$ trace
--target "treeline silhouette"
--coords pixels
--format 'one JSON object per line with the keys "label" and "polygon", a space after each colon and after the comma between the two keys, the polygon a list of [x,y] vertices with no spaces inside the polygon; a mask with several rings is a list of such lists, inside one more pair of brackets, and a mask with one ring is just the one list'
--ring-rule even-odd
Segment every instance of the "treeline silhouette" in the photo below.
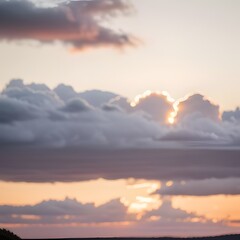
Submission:
{"label": "treeline silhouette", "polygon": [[19,240],[22,239],[17,236],[17,235],[6,229],[0,229],[0,240]]}
{"label": "treeline silhouette", "polygon": [[[60,238],[52,239],[51,237],[51,240],[240,240],[240,234],[236,234],[234,235],[212,236],[210,237],[199,237],[185,238],[165,237],[144,238],[144,237],[123,237],[105,238],[100,238],[102,237],[96,238]],[[6,229],[1,229],[0,227],[0,240],[20,240],[22,239],[12,232]],[[39,240],[46,240],[48,239],[37,239]],[[38,240],[36,239],[32,239],[33,240]],[[28,240],[32,240],[30,239],[28,239]]]}
{"label": "treeline silhouette", "polygon": [[[183,238],[167,237],[156,237],[152,238],[134,237],[124,237],[106,238],[102,237],[96,238],[72,238],[52,239],[51,237],[51,240],[240,240],[240,234],[236,234],[234,235],[226,235],[220,236],[202,237]],[[46,239],[38,239],[39,240],[48,240]],[[35,239],[31,239],[34,240],[37,240]],[[32,240],[30,239],[28,239],[28,240]]]}

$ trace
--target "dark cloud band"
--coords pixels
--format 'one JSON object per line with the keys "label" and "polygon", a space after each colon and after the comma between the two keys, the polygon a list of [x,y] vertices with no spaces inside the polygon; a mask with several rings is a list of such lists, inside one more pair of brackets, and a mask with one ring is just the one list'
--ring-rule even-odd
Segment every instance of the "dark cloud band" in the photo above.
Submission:
{"label": "dark cloud band", "polygon": [[240,178],[240,160],[239,162],[240,151],[236,150],[232,151],[226,150],[175,150],[171,149],[167,150],[140,149],[136,150],[80,150],[76,148],[62,149],[33,149],[19,148],[1,149],[0,156],[0,179],[6,181],[46,182],[53,182],[57,181],[64,182],[72,182],[102,178],[109,179],[119,179],[126,178],[168,180],[189,180],[193,179],[197,180],[213,178],[219,179],[228,178]]}
{"label": "dark cloud band", "polygon": [[135,39],[130,35],[104,26],[103,20],[130,11],[131,7],[130,4],[123,0],[112,0],[72,1],[66,1],[51,7],[39,7],[32,2],[27,0],[9,0],[11,1],[3,0],[0,3],[0,39],[4,40],[36,40],[45,43],[52,43],[58,41],[68,45],[77,50],[78,50],[90,47],[105,46],[122,47],[127,46],[135,46]]}

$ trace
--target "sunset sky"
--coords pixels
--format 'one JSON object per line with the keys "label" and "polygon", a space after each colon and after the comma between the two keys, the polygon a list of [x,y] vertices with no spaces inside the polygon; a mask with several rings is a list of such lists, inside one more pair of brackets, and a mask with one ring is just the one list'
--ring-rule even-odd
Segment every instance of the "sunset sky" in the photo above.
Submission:
{"label": "sunset sky", "polygon": [[8,228],[24,238],[130,236],[196,236],[240,233],[240,102],[240,73],[239,69],[240,55],[240,1],[236,0],[88,0],[0,0],[0,207],[0,227]]}

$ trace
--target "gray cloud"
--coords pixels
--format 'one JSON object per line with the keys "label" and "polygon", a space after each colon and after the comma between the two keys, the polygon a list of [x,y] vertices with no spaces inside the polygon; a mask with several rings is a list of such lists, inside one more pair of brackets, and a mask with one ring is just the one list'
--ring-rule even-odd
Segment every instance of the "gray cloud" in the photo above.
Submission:
{"label": "gray cloud", "polygon": [[92,107],[88,102],[83,99],[79,98],[77,98],[69,100],[66,104],[61,110],[64,111],[71,113],[76,113],[84,111],[87,111],[92,109]]}
{"label": "gray cloud", "polygon": [[177,121],[181,121],[189,117],[189,115],[196,114],[198,114],[198,116],[205,117],[212,119],[214,121],[218,121],[219,119],[219,106],[216,105],[211,102],[202,95],[200,94],[195,94],[185,99],[187,100],[180,101],[179,106],[178,104],[179,111],[177,117]]}
{"label": "gray cloud", "polygon": [[86,1],[62,1],[58,3],[56,2],[51,6],[44,6],[34,4],[34,1],[22,0],[23,1],[15,0],[2,0],[0,3],[0,29],[1,27],[0,39],[13,40],[36,40],[44,43],[50,43],[58,41],[62,42],[77,50],[83,49],[87,47],[108,46],[118,47],[131,46],[135,45],[134,37],[130,35],[110,28],[105,26],[104,21],[108,20],[121,14],[130,13],[131,7],[129,3],[123,0],[104,0],[100,1],[96,0]]}
{"label": "gray cloud", "polygon": [[67,102],[72,99],[76,98],[80,98],[85,100],[86,101],[91,105],[99,108],[105,104],[107,104],[113,99],[118,96],[117,94],[110,92],[98,90],[90,90],[78,93],[74,90],[71,86],[63,84],[59,84],[53,91],[55,92],[62,101]]}
{"label": "gray cloud", "polygon": [[143,149],[127,150],[122,149],[116,150],[98,149],[79,149],[79,147],[72,148],[49,149],[16,147],[6,148],[2,147],[0,153],[1,164],[0,171],[0,179],[6,181],[44,182],[74,182],[101,178],[110,179],[126,179],[130,178],[166,181],[171,180],[175,181],[200,180],[214,178],[218,179],[231,178],[240,178],[240,163],[239,158],[240,154],[240,150],[204,150],[160,149]]}
{"label": "gray cloud", "polygon": [[[160,134],[160,136],[163,128],[155,122],[147,120],[139,114],[127,114],[122,111],[108,111],[114,109],[118,110],[117,107],[108,103],[110,98],[116,96],[115,94],[101,91],[89,91],[82,93],[77,93],[68,86],[60,86],[57,92],[61,92],[59,97],[56,92],[51,90],[44,85],[34,84],[25,84],[20,80],[12,80],[0,95],[2,100],[0,105],[2,114],[1,121],[6,124],[0,126],[1,130],[0,137],[2,144],[5,137],[8,144],[11,138],[6,137],[7,132],[14,132],[17,140],[13,139],[14,143],[21,139],[22,131],[30,132],[32,137],[32,145],[45,146],[59,146],[105,147],[134,147],[142,145],[150,145],[154,142],[153,138]],[[17,123],[13,125],[8,125],[13,122]],[[91,102],[96,107],[91,106]],[[26,121],[34,117],[31,121]],[[64,96],[67,96],[63,102]]]}
{"label": "gray cloud", "polygon": [[80,97],[84,99],[92,105],[96,107],[100,107],[105,104],[109,102],[111,99],[117,97],[115,96],[119,96],[117,94],[110,92],[98,90],[90,90],[80,93],[79,94]]}
{"label": "gray cloud", "polygon": [[119,107],[125,111],[129,113],[133,112],[134,110],[135,109],[131,107],[130,102],[127,98],[121,96],[117,96],[115,97],[111,99],[110,98],[109,104],[118,106]]}
{"label": "gray cloud", "polygon": [[240,110],[238,106],[235,110],[236,111],[224,111],[222,115],[222,119],[225,121],[238,122],[240,121]]}
{"label": "gray cloud", "polygon": [[[115,199],[108,202],[97,207],[92,203],[83,204],[74,199],[65,198],[67,199],[61,201],[51,200],[43,201],[34,205],[15,206],[9,205],[0,205],[0,223],[15,224],[63,224],[82,223],[80,224],[89,223],[101,223],[122,222],[126,221],[135,222],[137,221],[135,214],[128,213],[127,207],[121,203],[119,199]],[[143,222],[152,217],[160,217],[162,221],[188,221],[197,216],[193,213],[188,213],[182,209],[173,208],[171,200],[164,199],[162,205],[157,209],[146,212],[141,220]]]}
{"label": "gray cloud", "polygon": [[[75,91],[71,86],[60,85],[53,90],[42,84],[24,84],[22,80],[12,80],[6,87],[0,95],[1,129],[0,135],[1,143],[11,144],[11,138],[14,143],[22,144],[21,140],[23,132],[29,133],[28,136],[32,136],[27,140],[28,144],[37,146],[62,147],[67,147],[76,146],[93,148],[97,147],[120,148],[212,148],[239,148],[240,144],[240,128],[238,122],[215,120],[217,107],[212,106],[210,102],[203,99],[202,96],[198,96],[196,102],[200,101],[200,111],[196,108],[189,107],[184,110],[185,118],[179,113],[180,117],[178,123],[172,126],[168,125],[166,121],[173,106],[164,95],[156,94],[151,94],[145,98],[141,98],[135,107],[131,107],[127,99],[116,94],[97,90],[88,91],[80,93]],[[16,139],[6,135],[15,132]],[[189,101],[192,102],[191,98],[185,102]],[[188,106],[188,103],[181,103]],[[33,142],[29,142],[30,138]],[[25,144],[25,138],[23,138]]]}
{"label": "gray cloud", "polygon": [[201,196],[216,195],[220,194],[231,195],[236,195],[240,194],[240,180],[239,178],[235,178],[219,179],[209,178],[211,179],[197,180],[189,180],[181,182],[173,182],[173,185],[169,186],[165,185],[162,186],[160,190],[157,191],[158,194],[165,195],[186,195]]}
{"label": "gray cloud", "polygon": [[27,103],[34,106],[39,108],[39,110],[46,109],[55,109],[58,107],[62,106],[62,102],[56,94],[45,85],[43,84],[38,84],[34,83],[24,85],[23,80],[17,79],[10,81],[10,82],[3,91],[2,95],[7,97],[11,99],[15,99],[22,103]]}
{"label": "gray cloud", "polygon": [[[66,238],[73,237],[92,237],[101,236],[106,237],[117,236],[126,237],[133,236],[135,237],[141,235],[141,237],[165,235],[172,236],[186,236],[186,230],[189,235],[202,236],[204,232],[208,232],[208,235],[224,234],[237,232],[238,228],[228,226],[223,222],[219,222],[215,223],[193,213],[188,213],[180,209],[173,208],[171,202],[165,199],[160,208],[146,213],[141,220],[137,220],[135,215],[131,215],[127,212],[127,208],[118,200],[113,200],[96,208],[93,204],[83,204],[72,199],[66,199],[62,201],[49,200],[32,206],[28,205],[24,206],[0,206],[0,221],[2,225],[6,224],[13,230],[21,236],[27,238],[32,238],[36,236],[43,238],[49,238],[52,232],[55,234],[51,237],[62,237]],[[150,216],[157,216],[161,217],[159,220],[151,221]],[[201,222],[191,222],[196,216]],[[120,224],[128,221],[131,224]],[[118,223],[109,226],[110,223]],[[60,228],[58,224],[62,225]]]}
{"label": "gray cloud", "polygon": [[73,88],[73,87],[63,84],[59,84],[53,91],[57,94],[59,98],[65,102],[71,99],[79,97],[78,96],[78,95]]}
{"label": "gray cloud", "polygon": [[34,106],[20,102],[15,99],[8,98],[0,95],[0,124],[3,123],[11,123],[15,121],[22,121],[31,120],[39,117],[39,115],[36,108]]}
{"label": "gray cloud", "polygon": [[[171,107],[163,96],[151,96],[129,110],[125,106],[121,107],[118,103],[121,99],[130,107],[129,103],[122,97],[112,93],[95,91],[80,93],[68,86],[61,86],[54,90],[49,89],[45,84],[25,84],[20,80],[15,80],[10,82],[0,95],[0,143],[1,147],[0,154],[0,179],[16,181],[44,181],[48,182],[55,181],[73,181],[93,179],[101,177],[110,179],[127,178],[132,177],[137,178],[167,180],[172,179],[176,180],[239,177],[239,164],[240,128],[238,122],[215,120],[207,115],[197,113],[191,114],[174,125],[170,126],[165,123],[166,115]],[[87,101],[86,96],[92,99],[91,104]],[[93,106],[94,101],[99,102]],[[43,170],[39,173],[39,167]],[[91,159],[90,163],[85,160]],[[214,112],[217,108],[213,106]],[[46,163],[43,159],[48,159]]]}
{"label": "gray cloud", "polygon": [[93,203],[89,203],[83,204],[74,199],[67,198],[62,201],[52,200],[44,201],[38,204],[34,205],[17,206],[5,205],[0,205],[0,223],[2,224],[6,223],[9,224],[51,224],[84,223],[96,223],[117,222],[121,222],[133,219],[132,215],[127,213],[127,208],[117,199],[111,201],[97,207]]}
{"label": "gray cloud", "polygon": [[193,213],[189,213],[183,210],[177,208],[173,208],[171,200],[167,199],[163,199],[163,202],[160,208],[147,212],[144,216],[144,218],[149,218],[153,216],[163,218],[164,220],[177,221],[189,220],[192,218],[197,217],[197,215]]}
{"label": "gray cloud", "polygon": [[108,103],[104,104],[103,104],[102,108],[103,110],[108,112],[117,111],[122,111],[122,109],[117,105],[112,104]]}
{"label": "gray cloud", "polygon": [[144,98],[140,98],[139,102],[138,102],[134,108],[134,110],[141,110],[149,114],[151,118],[161,123],[166,123],[169,115],[173,110],[172,102],[171,104],[167,99],[167,97],[161,94],[153,93],[150,94],[150,95]]}

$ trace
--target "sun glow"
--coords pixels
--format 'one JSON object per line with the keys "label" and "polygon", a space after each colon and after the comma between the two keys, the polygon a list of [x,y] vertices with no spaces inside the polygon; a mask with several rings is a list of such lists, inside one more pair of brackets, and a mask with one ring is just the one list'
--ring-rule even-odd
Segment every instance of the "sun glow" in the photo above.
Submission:
{"label": "sun glow", "polygon": [[216,222],[224,220],[227,221],[237,221],[240,217],[240,205],[239,207],[240,195],[212,195],[210,196],[173,196],[172,201],[173,207],[182,209],[188,212],[194,212],[199,215]]}
{"label": "sun glow", "polygon": [[153,209],[157,209],[162,203],[162,202],[158,195],[153,193],[160,188],[161,184],[157,181],[149,182],[145,180],[140,180],[136,181],[135,179],[135,183],[129,184],[128,187],[129,190],[135,190],[135,193],[140,193],[137,195],[135,194],[130,197],[130,195],[127,199],[126,197],[122,198],[121,201],[124,205],[128,207],[128,212],[131,213],[137,214],[139,218],[140,219],[144,213],[144,212],[149,211]]}
{"label": "sun glow", "polygon": [[178,104],[179,106],[180,101],[184,100],[189,97],[179,99],[181,100],[176,100],[170,96],[170,94],[166,91],[155,91],[147,90],[142,94],[140,94],[135,97],[133,101],[130,102],[131,107],[136,107],[136,106],[140,101],[141,100],[146,98],[150,96],[151,95],[157,95],[166,97],[166,100],[170,103],[172,104],[173,109],[174,110],[170,112],[168,117],[167,118],[167,122],[170,124],[174,124],[176,120],[176,117],[178,113],[179,109]]}
{"label": "sun glow", "polygon": [[140,101],[140,100],[145,98],[149,96],[153,93],[151,90],[147,90],[142,94],[140,94],[134,97],[134,100],[130,102],[131,107],[135,107]]}
{"label": "sun glow", "polygon": [[179,112],[180,111],[179,106],[181,102],[186,101],[189,97],[189,95],[186,95],[186,96],[174,101],[173,105],[173,109],[175,109],[171,112],[169,117],[168,120],[170,124],[174,124],[176,123],[176,119]]}

